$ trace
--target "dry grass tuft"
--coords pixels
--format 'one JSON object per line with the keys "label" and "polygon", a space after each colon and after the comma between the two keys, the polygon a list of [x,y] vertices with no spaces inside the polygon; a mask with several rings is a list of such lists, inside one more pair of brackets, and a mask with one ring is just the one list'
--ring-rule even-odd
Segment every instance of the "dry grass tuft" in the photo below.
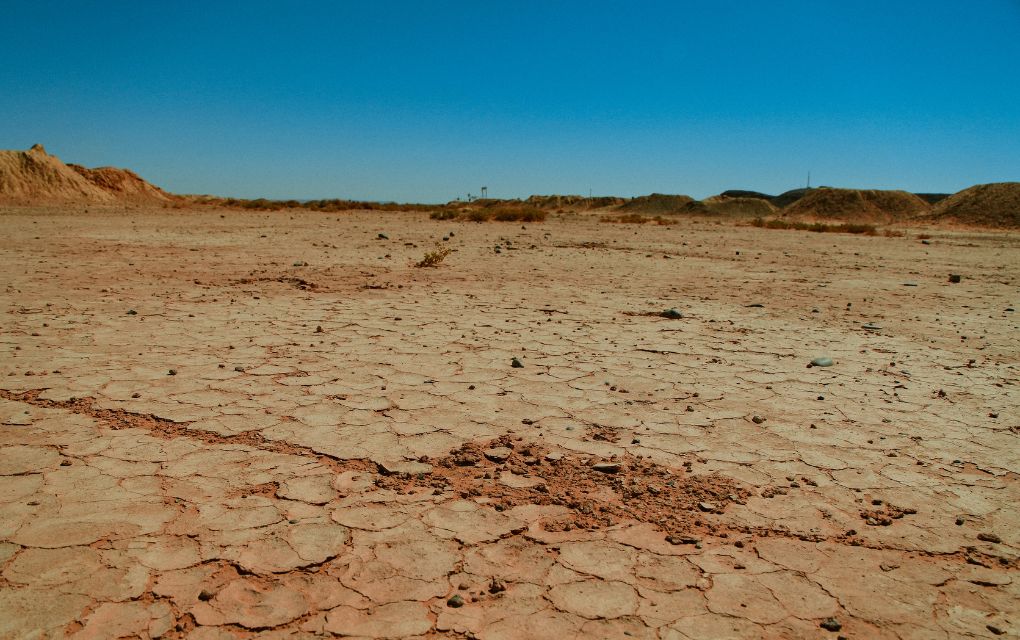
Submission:
{"label": "dry grass tuft", "polygon": [[433,251],[426,252],[421,260],[415,264],[415,267],[424,268],[436,267],[445,260],[446,257],[451,254],[453,250],[447,247],[443,247],[438,245]]}
{"label": "dry grass tuft", "polygon": [[875,225],[843,223],[838,224],[810,223],[772,219],[767,220],[760,218],[756,218],[750,222],[752,226],[769,229],[792,230],[808,231],[822,233],[844,233],[870,235],[874,236],[879,234]]}

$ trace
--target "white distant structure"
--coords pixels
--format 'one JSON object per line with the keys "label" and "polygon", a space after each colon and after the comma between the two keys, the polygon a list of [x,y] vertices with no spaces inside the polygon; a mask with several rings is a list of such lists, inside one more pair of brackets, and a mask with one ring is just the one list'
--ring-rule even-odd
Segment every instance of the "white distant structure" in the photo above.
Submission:
{"label": "white distant structure", "polygon": [[480,188],[481,198],[486,198],[487,196],[487,186],[483,186]]}

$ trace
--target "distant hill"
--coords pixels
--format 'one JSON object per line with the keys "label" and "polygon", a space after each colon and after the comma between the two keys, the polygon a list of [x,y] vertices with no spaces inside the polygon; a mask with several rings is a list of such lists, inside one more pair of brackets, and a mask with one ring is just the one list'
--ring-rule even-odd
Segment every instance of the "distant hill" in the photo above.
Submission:
{"label": "distant hill", "polygon": [[632,198],[619,206],[617,210],[632,213],[662,214],[699,212],[695,201],[692,197],[685,195],[674,195],[653,193],[649,195]]}
{"label": "distant hill", "polygon": [[147,182],[131,171],[109,167],[90,169],[77,165],[68,165],[55,156],[48,154],[42,145],[37,144],[27,151],[0,151],[0,203],[13,204],[38,204],[75,202],[88,203],[160,203],[172,200],[174,196]]}
{"label": "distant hill", "polygon": [[1001,228],[1020,228],[1020,181],[977,185],[963,190],[938,202],[924,219],[934,222],[949,222]]}
{"label": "distant hill", "polygon": [[783,209],[784,216],[836,219],[851,222],[889,222],[910,220],[928,212],[929,206],[926,202],[914,194],[902,191],[866,190],[831,188],[818,188],[810,191]]}

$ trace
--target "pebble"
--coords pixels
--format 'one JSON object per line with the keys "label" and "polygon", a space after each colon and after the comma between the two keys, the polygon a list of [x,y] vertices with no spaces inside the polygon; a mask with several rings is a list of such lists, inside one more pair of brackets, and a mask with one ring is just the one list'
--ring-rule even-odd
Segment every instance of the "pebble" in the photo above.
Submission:
{"label": "pebble", "polygon": [[982,532],[977,535],[977,539],[979,540],[996,544],[1001,543],[1001,538],[997,535],[993,533]]}
{"label": "pebble", "polygon": [[874,323],[869,322],[862,325],[862,329],[873,331],[881,330],[883,328],[879,325]]}
{"label": "pebble", "polygon": [[762,424],[766,419],[758,415],[754,415],[753,417],[752,415],[752,422],[756,424]]}
{"label": "pebble", "polygon": [[835,632],[840,631],[842,627],[841,623],[834,618],[830,617],[824,620],[820,623],[820,627],[828,631]]}
{"label": "pebble", "polygon": [[699,502],[698,507],[702,512],[714,512],[717,506],[712,503],[706,502]]}
{"label": "pebble", "polygon": [[959,274],[950,274],[949,277],[949,282],[952,283],[960,283],[962,278],[963,277]]}
{"label": "pebble", "polygon": [[902,286],[911,287],[916,287],[919,285],[915,282],[906,282],[902,284],[904,285]]}
{"label": "pebble", "polygon": [[512,369],[513,368],[523,368],[524,366],[520,359],[516,357],[514,357],[511,362]]}
{"label": "pebble", "polygon": [[133,309],[129,309],[127,312],[127,315],[137,315],[137,311]]}
{"label": "pebble", "polygon": [[455,594],[447,600],[447,604],[449,607],[456,608],[462,607],[465,603],[463,597],[458,594]]}
{"label": "pebble", "polygon": [[553,452],[546,455],[545,458],[547,461],[554,462],[561,460],[563,458],[563,454],[558,452]]}
{"label": "pebble", "polygon": [[597,463],[592,466],[593,470],[603,473],[608,473],[606,474],[617,473],[621,468],[620,463],[610,462],[603,462],[601,463]]}
{"label": "pebble", "polygon": [[377,237],[378,239],[387,240],[389,239],[387,235],[383,233],[378,233]]}
{"label": "pebble", "polygon": [[744,306],[747,308],[762,308],[765,306],[761,303],[754,303],[750,304]]}
{"label": "pebble", "polygon": [[816,367],[828,367],[833,366],[834,362],[830,357],[819,357],[812,360],[810,364]]}
{"label": "pebble", "polygon": [[661,312],[658,316],[670,319],[681,319],[685,316],[675,308],[671,308]]}

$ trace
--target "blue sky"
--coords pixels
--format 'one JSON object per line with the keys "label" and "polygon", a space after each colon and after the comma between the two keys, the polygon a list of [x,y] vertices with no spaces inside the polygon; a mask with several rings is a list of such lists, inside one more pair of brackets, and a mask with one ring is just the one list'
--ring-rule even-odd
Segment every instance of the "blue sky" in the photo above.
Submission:
{"label": "blue sky", "polygon": [[809,170],[815,185],[953,192],[976,183],[1020,180],[1020,0],[949,1],[545,2],[323,2],[281,1],[71,2],[0,0],[0,148],[26,148],[38,141],[67,162],[128,167],[170,191],[250,197],[321,197],[442,202],[486,186],[494,198],[556,193],[636,195],[659,191],[705,197],[733,187],[777,193],[803,184]]}

